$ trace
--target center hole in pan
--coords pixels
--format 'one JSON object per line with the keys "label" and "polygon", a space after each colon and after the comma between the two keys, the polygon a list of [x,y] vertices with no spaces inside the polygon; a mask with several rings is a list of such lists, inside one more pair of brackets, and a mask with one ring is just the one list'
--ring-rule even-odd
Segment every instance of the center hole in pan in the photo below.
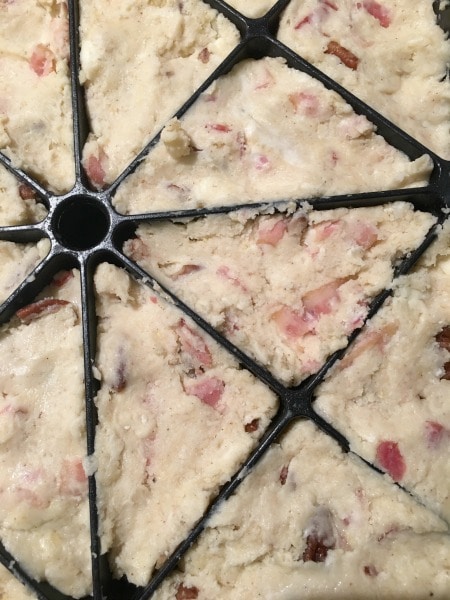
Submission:
{"label": "center hole in pan", "polygon": [[97,201],[91,198],[82,196],[77,196],[65,201],[55,210],[54,225],[54,229],[57,240],[66,247],[73,250],[87,250],[97,245],[104,239],[108,232],[109,228],[109,217],[104,207]]}

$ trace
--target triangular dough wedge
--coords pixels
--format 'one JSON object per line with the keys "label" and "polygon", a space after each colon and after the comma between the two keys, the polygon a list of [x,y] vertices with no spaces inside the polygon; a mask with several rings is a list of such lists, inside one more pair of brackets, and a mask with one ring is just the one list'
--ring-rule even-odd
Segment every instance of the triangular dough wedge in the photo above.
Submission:
{"label": "triangular dough wedge", "polygon": [[198,0],[161,0],[157,2],[109,0],[87,0],[81,3],[81,81],[85,87],[92,132],[84,149],[84,164],[93,184],[99,187],[112,182],[151,138],[203,82],[238,43],[239,36],[234,26],[205,3]]}
{"label": "triangular dough wedge", "polygon": [[449,127],[450,113],[450,89],[447,68],[450,58],[450,48],[445,34],[437,24],[433,7],[441,3],[419,0],[413,3],[409,0],[292,0],[283,14],[278,34],[281,40],[302,56],[434,151],[446,158],[450,157]]}
{"label": "triangular dough wedge", "polygon": [[235,360],[178,310],[150,290],[133,282],[124,270],[102,263],[96,273],[99,331],[97,366],[103,382],[97,400],[99,419],[96,446],[101,533],[104,551],[109,550],[113,571],[119,577],[125,574],[130,582],[145,585],[155,567],[160,566],[200,518],[221,485],[230,479],[255,445],[276,409],[276,399],[268,389],[239,367]]}
{"label": "triangular dough wedge", "polygon": [[180,297],[241,349],[272,371],[275,376],[287,384],[297,383],[310,374],[316,372],[332,352],[346,345],[348,335],[363,323],[370,300],[380,291],[391,284],[393,266],[399,258],[418,246],[434,220],[429,214],[414,211],[409,204],[397,203],[382,207],[317,211],[300,210],[293,214],[258,215],[250,211],[209,217],[186,223],[161,223],[139,226],[136,239],[126,242],[125,252],[159,281]]}
{"label": "triangular dough wedge", "polygon": [[412,274],[399,280],[393,299],[377,315],[318,391],[315,408],[333,423],[349,440],[353,450],[376,465],[438,513],[450,521],[450,408],[448,400],[450,389],[449,373],[450,295],[449,277],[450,271],[449,228],[447,223],[439,241],[428,251]]}
{"label": "triangular dough wedge", "polygon": [[68,191],[74,183],[73,140],[71,119],[70,82],[67,62],[69,53],[67,8],[64,2],[51,1],[45,2],[18,0],[14,2],[0,2],[0,149],[12,159],[13,163],[34,176],[43,184],[58,192]]}
{"label": "triangular dough wedge", "polygon": [[185,555],[179,570],[166,580],[154,597],[158,600],[185,598],[225,600],[229,598],[276,600],[311,599],[324,599],[333,596],[354,600],[368,597],[397,599],[410,598],[447,597],[450,586],[449,566],[450,538],[447,527],[437,516],[415,503],[413,499],[364,465],[351,455],[345,455],[331,439],[316,430],[312,424],[302,422],[296,424],[274,445],[233,496],[216,512],[196,545]]}
{"label": "triangular dough wedge", "polygon": [[163,130],[160,142],[137,170],[120,188],[113,202],[120,212],[133,213],[172,208],[188,208],[318,196],[419,186],[426,183],[430,172],[430,159],[425,155],[413,162],[375,133],[373,124],[361,115],[357,115],[341,97],[304,73],[287,67],[282,59],[266,58],[259,60],[247,60],[240,63],[227,75],[213,83],[181,120],[172,120]]}
{"label": "triangular dough wedge", "polygon": [[0,537],[6,548],[33,578],[47,581],[68,595],[79,598],[91,591],[91,562],[85,455],[86,451],[82,345],[80,317],[80,293],[78,276],[71,271],[60,274],[34,303],[20,309],[12,320],[1,328],[0,337],[1,362],[0,368]]}

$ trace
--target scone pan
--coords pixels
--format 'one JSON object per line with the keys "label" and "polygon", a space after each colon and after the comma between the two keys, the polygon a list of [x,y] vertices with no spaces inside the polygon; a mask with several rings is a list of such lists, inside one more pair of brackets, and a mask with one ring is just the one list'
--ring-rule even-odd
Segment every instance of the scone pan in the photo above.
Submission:
{"label": "scone pan", "polygon": [[[103,262],[110,262],[126,269],[133,278],[151,287],[159,286],[177,306],[238,360],[240,364],[278,395],[279,410],[254,451],[238,471],[222,489],[204,516],[156,574],[146,588],[137,588],[124,580],[117,581],[112,578],[106,556],[100,556],[95,476],[89,476],[89,490],[93,592],[93,599],[143,600],[150,597],[201,533],[211,512],[235,491],[250,469],[256,464],[273,442],[279,438],[294,419],[310,419],[323,431],[335,439],[345,451],[350,451],[348,441],[314,411],[314,392],[332,365],[342,357],[365,325],[351,334],[346,348],[331,355],[319,371],[295,387],[287,388],[270,373],[226,339],[178,298],[122,253],[123,243],[132,236],[139,224],[173,219],[192,218],[241,210],[248,207],[265,209],[269,206],[281,210],[286,206],[284,201],[243,204],[237,198],[234,206],[152,212],[136,215],[121,215],[114,210],[112,200],[119,187],[152,150],[159,140],[159,133],[151,140],[133,161],[107,189],[99,191],[92,187],[82,165],[82,150],[90,130],[83,89],[79,82],[79,5],[75,0],[69,0],[71,95],[72,100],[75,171],[76,180],[73,189],[62,195],[56,195],[45,189],[33,177],[14,166],[6,156],[0,153],[0,161],[17,179],[31,187],[49,212],[42,222],[32,225],[0,227],[0,239],[21,243],[49,238],[51,246],[49,254],[8,298],[0,308],[1,323],[6,323],[17,310],[31,302],[61,269],[77,268],[80,272],[88,454],[94,453],[97,418],[94,399],[100,385],[92,373],[96,350],[96,320],[93,278],[97,266]],[[431,213],[438,217],[438,224],[430,230],[419,247],[396,266],[395,277],[408,272],[435,238],[437,226],[445,220],[450,203],[450,162],[439,157],[276,39],[280,15],[290,0],[279,0],[263,18],[255,19],[247,18],[221,0],[208,0],[207,4],[216,9],[236,25],[241,35],[240,43],[221,64],[186,101],[174,116],[181,117],[214,80],[230,71],[236,64],[247,58],[282,57],[290,67],[305,72],[342,96],[358,114],[362,114],[375,124],[377,131],[388,143],[402,151],[412,160],[428,153],[434,166],[429,184],[421,188],[394,190],[298,200],[298,205],[307,200],[316,210],[373,206],[399,201],[409,201],[418,210]],[[1,545],[0,560],[17,577],[32,589],[41,600],[66,600],[70,598],[47,584],[34,582]],[[372,301],[366,322],[373,317],[391,293],[387,288]],[[443,30],[450,31],[450,10],[439,11],[439,2],[433,4]],[[90,223],[88,231],[81,234],[79,224]]]}

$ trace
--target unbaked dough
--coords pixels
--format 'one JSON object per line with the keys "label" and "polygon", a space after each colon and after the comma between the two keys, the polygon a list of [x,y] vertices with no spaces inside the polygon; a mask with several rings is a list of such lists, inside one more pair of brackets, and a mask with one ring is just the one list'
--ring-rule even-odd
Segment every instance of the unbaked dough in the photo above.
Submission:
{"label": "unbaked dough", "polygon": [[125,251],[159,282],[173,291],[241,349],[268,368],[280,380],[289,385],[296,384],[319,369],[329,354],[347,345],[347,336],[364,322],[370,301],[385,288],[390,287],[394,266],[400,258],[418,246],[435,219],[427,213],[414,212],[411,206],[400,202],[382,207],[317,211],[300,210],[292,214],[286,213],[258,216],[250,211],[209,217],[183,223],[160,223],[139,226],[136,237],[125,245]]}
{"label": "unbaked dough", "polygon": [[375,134],[373,125],[364,116],[355,114],[342,98],[305,74],[287,67],[282,59],[243,60],[227,75],[213,83],[181,120],[171,121],[164,129],[161,140],[138,169],[123,184],[114,198],[114,204],[119,212],[138,213],[159,210],[237,204],[267,200],[284,200],[356,192],[421,186],[427,184],[431,165],[426,154],[412,162],[403,154],[387,144],[383,138]]}
{"label": "unbaked dough", "polygon": [[68,27],[66,2],[59,0],[15,0],[0,2],[0,150],[10,157],[14,164],[34,176],[44,185],[56,192],[68,191],[74,182],[72,118],[68,64]]}

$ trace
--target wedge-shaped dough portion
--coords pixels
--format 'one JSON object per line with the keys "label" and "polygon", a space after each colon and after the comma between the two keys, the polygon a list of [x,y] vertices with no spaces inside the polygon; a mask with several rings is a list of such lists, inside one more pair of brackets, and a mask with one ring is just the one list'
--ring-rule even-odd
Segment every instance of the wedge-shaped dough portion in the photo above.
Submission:
{"label": "wedge-shaped dough portion", "polygon": [[415,503],[413,499],[351,456],[343,454],[335,443],[308,423],[297,423],[275,444],[234,495],[213,517],[198,542],[185,557],[181,569],[165,581],[154,597],[158,600],[177,598],[218,599],[238,598],[244,600],[259,598],[267,600],[294,600],[300,596],[307,599],[327,598],[334,595],[351,600],[365,598],[369,589],[371,598],[425,598],[432,596],[444,599],[450,590],[449,552],[450,538],[446,525],[435,515]]}
{"label": "wedge-shaped dough portion", "polygon": [[173,291],[239,347],[272,371],[274,375],[287,384],[296,383],[319,368],[329,354],[346,345],[347,336],[356,328],[362,325],[370,300],[383,289],[390,286],[393,265],[399,258],[418,245],[434,220],[426,213],[414,212],[408,204],[397,203],[383,207],[318,212],[301,210],[293,214],[284,213],[264,216],[249,212],[210,217],[183,224],[166,223],[139,226],[136,239],[129,240],[125,246],[126,253],[163,284]]}
{"label": "wedge-shaped dough portion", "polygon": [[133,283],[125,272],[104,263],[96,273],[99,321],[99,350],[97,366],[102,377],[102,385],[98,395],[99,425],[96,439],[102,540],[104,551],[109,550],[115,573],[119,576],[125,574],[131,582],[142,585],[148,581],[154,568],[160,566],[200,518],[221,485],[227,482],[247,456],[266,427],[276,407],[275,397],[202,332],[179,311],[148,289]]}
{"label": "wedge-shaped dough portion", "polygon": [[424,0],[366,0],[292,0],[286,9],[280,23],[279,38],[302,56],[434,151],[446,158],[450,158],[450,83],[446,76],[450,55],[450,48],[443,30],[437,25],[433,5],[440,4]]}
{"label": "wedge-shaped dough portion", "polygon": [[82,67],[81,80],[85,87],[92,132],[84,151],[84,165],[93,184],[99,188],[113,181],[150,139],[184,103],[238,43],[239,37],[235,27],[204,2],[197,0],[159,0],[155,2],[127,0],[85,0],[81,5],[81,57]]}
{"label": "wedge-shaped dough portion", "polygon": [[56,1],[40,2],[36,0],[17,0],[0,3],[0,149],[12,159],[13,163],[33,175],[43,184],[60,193],[71,188],[74,182],[73,141],[71,118],[70,83],[67,60],[69,52],[67,10],[65,2]]}
{"label": "wedge-shaped dough portion", "polygon": [[10,323],[3,326],[0,332],[0,350],[2,358],[0,365],[0,536],[7,549],[28,573],[37,580],[46,580],[65,593],[77,598],[88,594],[91,588],[89,517],[87,495],[87,483],[84,460],[86,452],[82,344],[79,302],[80,293],[78,278],[73,272],[58,273],[57,278],[34,303],[20,309]]}
{"label": "wedge-shaped dough portion", "polygon": [[449,250],[450,232],[447,224],[439,242],[427,252],[414,272],[400,281],[392,299],[373,320],[318,392],[315,408],[347,436],[354,450],[383,470],[434,510],[450,521],[450,407],[448,402],[450,369],[450,254]]}
{"label": "wedge-shaped dough portion", "polygon": [[287,199],[416,186],[426,183],[430,170],[429,158],[424,156],[412,162],[402,153],[387,144],[383,138],[375,134],[374,127],[364,116],[358,115],[334,92],[326,90],[320,83],[305,74],[287,67],[281,59],[266,58],[241,62],[227,75],[213,83],[181,120],[172,120],[162,132],[161,141],[137,170],[120,188],[113,202],[120,212],[137,213],[166,208],[186,208],[254,202],[261,200]]}

